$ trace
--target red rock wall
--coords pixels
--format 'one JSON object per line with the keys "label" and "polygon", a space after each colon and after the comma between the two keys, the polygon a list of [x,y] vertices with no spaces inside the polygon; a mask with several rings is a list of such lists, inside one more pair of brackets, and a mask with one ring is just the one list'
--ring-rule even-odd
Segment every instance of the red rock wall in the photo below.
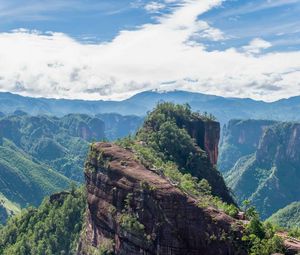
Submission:
{"label": "red rock wall", "polygon": [[205,123],[204,136],[204,149],[208,155],[210,161],[212,165],[216,165],[218,160],[218,146],[220,138],[220,124],[217,122],[207,122]]}
{"label": "red rock wall", "polygon": [[[86,230],[82,235],[78,254],[87,255],[92,254],[93,249],[101,247],[105,244],[114,242],[113,250],[114,254],[173,255],[210,255],[245,254],[241,240],[241,227],[236,220],[213,208],[204,209],[197,206],[196,201],[182,192],[168,181],[154,172],[146,168],[135,160],[134,154],[115,145],[104,143],[98,143],[93,146],[91,155],[86,164],[86,182],[88,198],[88,204]],[[143,231],[132,231],[123,227],[120,220],[124,214],[133,215],[144,227]]]}

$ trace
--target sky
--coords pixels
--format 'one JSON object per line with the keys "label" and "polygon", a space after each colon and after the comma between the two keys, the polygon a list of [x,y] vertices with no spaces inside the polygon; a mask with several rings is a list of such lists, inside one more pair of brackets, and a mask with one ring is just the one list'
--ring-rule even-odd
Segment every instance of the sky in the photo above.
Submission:
{"label": "sky", "polygon": [[167,91],[176,89],[230,97],[247,97],[259,100],[272,101],[300,94],[300,0],[156,0],[152,1],[138,0],[0,0],[0,91],[7,91],[27,96],[81,99],[108,99],[121,100],[142,91],[151,90]]}

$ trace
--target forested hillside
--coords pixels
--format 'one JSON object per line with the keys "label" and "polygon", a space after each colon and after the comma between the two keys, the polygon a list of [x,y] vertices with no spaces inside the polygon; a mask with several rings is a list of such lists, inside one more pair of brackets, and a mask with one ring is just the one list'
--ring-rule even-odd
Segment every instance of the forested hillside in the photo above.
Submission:
{"label": "forested hillside", "polygon": [[82,188],[77,190],[73,189],[69,192],[58,193],[46,198],[43,202],[37,209],[30,207],[22,211],[22,213],[10,219],[2,229],[0,227],[0,254],[7,255],[43,255],[66,254],[75,254],[78,244],[80,233],[82,228],[84,213],[86,206],[86,202],[84,189]]}
{"label": "forested hillside", "polygon": [[268,220],[269,221],[279,226],[291,229],[295,228],[299,228],[299,238],[300,236],[300,202],[298,201],[299,202],[294,202],[283,208],[279,210],[271,216]]}
{"label": "forested hillside", "polygon": [[251,201],[256,207],[264,219],[267,218],[280,209],[295,201],[300,201],[300,149],[300,124],[289,122],[281,122],[259,121],[251,120],[249,121],[234,121],[230,122],[225,131],[221,148],[221,158],[219,162],[220,168],[225,172],[225,178],[228,185],[234,193],[237,200],[240,205],[246,199]]}
{"label": "forested hillside", "polygon": [[1,207],[3,212],[1,219],[2,223],[11,214],[15,213],[21,208],[30,205],[38,206],[45,196],[49,195],[57,191],[66,189],[70,185],[71,181],[78,182],[83,182],[83,178],[82,169],[90,141],[104,139],[104,124],[102,120],[84,115],[68,115],[62,118],[43,116],[32,116],[20,111],[16,111],[13,115],[5,116],[0,119],[0,181]]}

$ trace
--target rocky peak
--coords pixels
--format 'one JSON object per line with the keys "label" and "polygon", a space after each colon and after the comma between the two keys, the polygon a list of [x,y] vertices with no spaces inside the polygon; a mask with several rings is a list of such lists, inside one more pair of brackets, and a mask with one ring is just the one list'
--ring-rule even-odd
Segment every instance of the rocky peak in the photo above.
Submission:
{"label": "rocky peak", "polygon": [[115,254],[159,254],[180,255],[187,254],[192,255],[205,254],[210,255],[221,254],[246,254],[241,241],[241,226],[238,221],[220,211],[210,207],[204,208],[198,206],[195,199],[179,190],[176,186],[172,185],[168,179],[147,168],[139,162],[133,152],[124,149],[116,145],[108,143],[97,143],[92,146],[90,154],[85,167],[85,173],[88,201],[86,229],[79,246],[79,254],[92,254],[91,251],[100,249],[111,251]]}

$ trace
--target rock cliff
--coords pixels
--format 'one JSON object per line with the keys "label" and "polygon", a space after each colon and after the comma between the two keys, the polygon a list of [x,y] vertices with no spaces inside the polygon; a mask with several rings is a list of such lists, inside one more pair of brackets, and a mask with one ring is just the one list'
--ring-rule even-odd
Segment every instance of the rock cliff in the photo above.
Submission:
{"label": "rock cliff", "polygon": [[275,121],[267,120],[230,120],[226,126],[224,126],[222,138],[220,144],[220,156],[218,160],[218,166],[220,171],[225,172],[229,171],[239,159],[244,156],[255,152],[258,147],[260,139],[263,134],[264,130],[271,125],[275,124]]}
{"label": "rock cliff", "polygon": [[238,201],[241,202],[246,199],[250,199],[256,207],[263,218],[268,217],[279,209],[284,207],[290,203],[300,200],[300,145],[300,124],[296,123],[286,123],[278,122],[265,128],[260,137],[257,148],[252,152],[238,159],[237,163],[225,176],[228,184],[232,189],[236,195]]}
{"label": "rock cliff", "polygon": [[180,127],[185,127],[192,138],[194,138],[198,146],[206,152],[208,156],[209,160],[212,165],[216,165],[217,164],[218,156],[218,148],[220,137],[220,123],[215,121],[206,121],[200,118],[195,118],[188,121],[185,121],[179,124]]}
{"label": "rock cliff", "polygon": [[133,152],[124,149],[116,145],[108,143],[97,143],[92,146],[90,154],[85,167],[85,173],[88,201],[86,228],[82,235],[79,247],[78,254],[91,254],[95,251],[109,251],[115,254],[143,254],[196,255],[205,254],[209,255],[224,254],[246,254],[241,239],[242,227],[239,222],[220,211],[211,207],[204,208],[198,206],[194,198],[184,193],[162,176],[147,168],[139,162]]}

